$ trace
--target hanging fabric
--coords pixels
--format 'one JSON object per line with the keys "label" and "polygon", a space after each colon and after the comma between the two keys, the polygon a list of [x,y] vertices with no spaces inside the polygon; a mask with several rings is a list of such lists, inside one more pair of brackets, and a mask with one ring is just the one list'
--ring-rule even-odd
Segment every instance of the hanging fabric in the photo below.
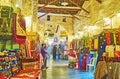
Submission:
{"label": "hanging fabric", "polygon": [[95,38],[94,41],[94,49],[97,50],[98,48],[98,38]]}
{"label": "hanging fabric", "polygon": [[26,40],[26,27],[24,18],[20,15],[20,16],[15,13],[14,16],[14,39],[13,37],[14,42],[21,44],[24,44]]}
{"label": "hanging fabric", "polygon": [[118,32],[118,43],[120,46],[120,32]]}
{"label": "hanging fabric", "polygon": [[113,37],[115,46],[117,43],[116,34],[114,32]]}
{"label": "hanging fabric", "polygon": [[12,7],[4,6],[0,6],[0,40],[11,40],[13,35],[13,8]]}
{"label": "hanging fabric", "polygon": [[111,41],[110,37],[110,33],[106,33],[106,44],[109,45],[111,44],[111,42],[110,39]]}

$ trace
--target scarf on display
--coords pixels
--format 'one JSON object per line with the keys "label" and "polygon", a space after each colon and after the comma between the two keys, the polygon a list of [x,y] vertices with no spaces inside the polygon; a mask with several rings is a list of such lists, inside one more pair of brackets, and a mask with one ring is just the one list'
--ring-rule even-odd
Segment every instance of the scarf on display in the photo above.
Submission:
{"label": "scarf on display", "polygon": [[114,43],[116,46],[117,42],[116,35],[114,32],[113,37]]}
{"label": "scarf on display", "polygon": [[82,61],[82,70],[85,71],[86,71],[86,67],[88,54],[86,54],[88,53],[84,54]]}
{"label": "scarf on display", "polygon": [[13,27],[13,8],[12,7],[4,6],[0,6],[0,15],[1,13],[0,18],[0,40],[11,40],[13,35],[13,29],[12,31]]}
{"label": "scarf on display", "polygon": [[95,38],[94,41],[94,49],[97,50],[98,48],[98,38]]}
{"label": "scarf on display", "polygon": [[15,15],[14,13],[14,39],[13,37],[14,42],[21,44],[24,44],[26,40],[26,26],[25,28],[26,24],[25,26],[25,21],[23,17],[20,16],[19,18],[16,13]]}
{"label": "scarf on display", "polygon": [[110,38],[111,40],[110,35],[110,33],[106,33],[106,44],[109,45],[111,44]]}

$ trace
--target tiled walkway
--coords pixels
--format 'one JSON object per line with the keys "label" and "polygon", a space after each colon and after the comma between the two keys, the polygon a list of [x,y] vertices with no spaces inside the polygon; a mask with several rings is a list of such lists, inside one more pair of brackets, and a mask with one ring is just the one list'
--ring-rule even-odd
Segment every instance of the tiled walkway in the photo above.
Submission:
{"label": "tiled walkway", "polygon": [[68,66],[68,61],[66,60],[57,60],[55,61],[50,59],[49,61],[48,59],[48,69],[47,70],[43,70],[42,74],[43,78],[44,79],[95,79],[93,77],[93,73],[87,72],[81,72],[77,70],[73,69],[69,69]]}

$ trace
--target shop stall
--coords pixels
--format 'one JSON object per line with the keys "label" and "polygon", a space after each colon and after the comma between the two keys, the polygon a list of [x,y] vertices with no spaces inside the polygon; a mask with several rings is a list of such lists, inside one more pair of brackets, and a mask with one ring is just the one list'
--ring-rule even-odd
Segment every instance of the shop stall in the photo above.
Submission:
{"label": "shop stall", "polygon": [[[1,26],[0,29],[0,79],[15,79],[19,77],[19,79],[41,79],[39,78],[38,78],[40,74],[40,68],[39,63],[40,57],[38,51],[34,48],[36,48],[36,44],[37,38],[38,38],[37,33],[28,33],[27,35],[26,28],[25,19],[21,13],[21,9],[19,8],[17,8],[15,12],[12,7],[8,6],[0,6],[0,25]],[[33,38],[35,39],[30,39]],[[29,43],[27,42],[30,41]]]}
{"label": "shop stall", "polygon": [[[119,73],[119,67],[120,63],[119,65],[120,59],[119,61],[120,57],[120,46],[119,35],[120,37],[119,33],[120,33],[119,29],[107,29],[105,30],[100,34],[99,39],[99,44],[98,57],[98,61],[97,66],[95,72],[95,78],[98,79],[105,78],[110,79],[118,79],[120,78]],[[98,74],[101,73],[103,74]],[[99,78],[98,77],[99,75]]]}

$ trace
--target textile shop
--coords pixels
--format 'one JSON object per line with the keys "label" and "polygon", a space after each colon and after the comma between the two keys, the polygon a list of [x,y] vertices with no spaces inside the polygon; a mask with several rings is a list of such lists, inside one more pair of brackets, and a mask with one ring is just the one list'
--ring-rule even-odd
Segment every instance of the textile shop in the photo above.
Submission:
{"label": "textile shop", "polygon": [[[70,44],[70,47],[73,51],[74,49],[76,53],[73,54],[74,53],[69,52],[71,53],[68,59],[69,63],[69,68],[76,68],[81,71],[89,72],[93,72],[94,74],[95,79],[107,79],[105,78],[112,79],[118,79],[120,78],[119,73],[119,69],[120,63],[119,65],[120,59],[119,60],[120,54],[120,44],[119,46],[120,41],[119,36],[120,38],[119,33],[120,33],[119,29],[105,29],[107,30],[103,30],[103,32],[97,36],[93,36],[92,38],[90,37],[85,37],[80,40],[78,39],[73,40]],[[77,54],[76,55],[77,57],[74,56],[74,54]]]}
{"label": "textile shop", "polygon": [[1,74],[0,78],[2,79],[6,79],[8,78],[13,79],[17,78],[32,79],[36,79],[36,78],[40,79],[40,69],[42,64],[39,63],[41,63],[40,58],[42,58],[39,54],[35,49],[35,47],[37,43],[38,40],[39,42],[38,35],[36,32],[26,32],[26,30],[25,19],[23,17],[21,13],[21,9],[19,8],[16,9],[16,12],[12,7],[6,6],[0,6],[0,27],[1,25],[0,30],[0,76]]}

